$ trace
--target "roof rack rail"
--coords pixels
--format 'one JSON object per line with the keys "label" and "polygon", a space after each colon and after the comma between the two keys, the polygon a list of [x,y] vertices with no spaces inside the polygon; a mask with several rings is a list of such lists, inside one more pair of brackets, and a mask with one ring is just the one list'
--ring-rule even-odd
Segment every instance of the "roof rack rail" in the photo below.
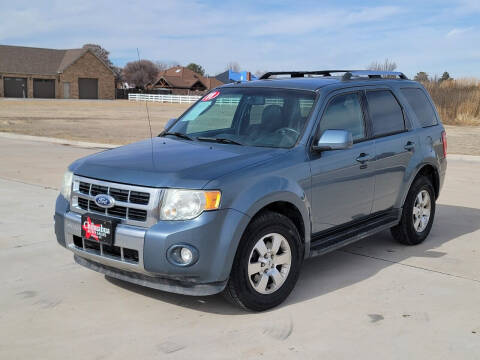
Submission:
{"label": "roof rack rail", "polygon": [[305,75],[316,75],[331,76],[332,73],[345,73],[353,71],[351,70],[320,70],[318,71],[288,71],[268,72],[266,73],[260,77],[261,80],[265,79],[269,79],[271,77],[277,75],[290,75],[291,77],[292,78],[305,77]]}
{"label": "roof rack rail", "polygon": [[331,76],[336,73],[344,73],[341,80],[349,80],[355,77],[367,77],[372,79],[376,78],[389,77],[397,77],[401,79],[408,79],[402,72],[386,71],[364,70],[319,70],[317,71],[288,71],[268,72],[261,76],[260,80],[268,79],[276,75],[290,75],[291,78],[297,78],[304,77],[307,75],[312,75]]}
{"label": "roof rack rail", "polygon": [[342,80],[349,80],[354,77],[365,77],[372,78],[393,77],[397,77],[404,80],[409,79],[401,72],[389,71],[385,71],[363,70],[356,70],[354,71],[349,71],[344,74],[342,78]]}

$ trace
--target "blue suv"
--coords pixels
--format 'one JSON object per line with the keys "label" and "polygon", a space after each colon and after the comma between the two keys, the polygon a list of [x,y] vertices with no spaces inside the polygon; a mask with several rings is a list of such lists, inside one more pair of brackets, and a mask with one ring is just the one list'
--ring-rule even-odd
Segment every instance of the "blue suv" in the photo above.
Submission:
{"label": "blue suv", "polygon": [[82,158],[69,165],[55,209],[55,230],[58,242],[73,252],[76,263],[112,277],[161,290],[190,295],[209,295],[222,292],[233,302],[247,309],[258,311],[269,309],[283,302],[295,286],[304,259],[326,253],[383,230],[390,229],[394,238],[406,245],[420,244],[428,236],[434,219],[435,206],[446,172],[446,135],[432,101],[423,86],[396,72],[327,70],[307,72],[272,72],[253,82],[228,84],[210,92],[192,106],[179,119],[172,119],[160,136]]}

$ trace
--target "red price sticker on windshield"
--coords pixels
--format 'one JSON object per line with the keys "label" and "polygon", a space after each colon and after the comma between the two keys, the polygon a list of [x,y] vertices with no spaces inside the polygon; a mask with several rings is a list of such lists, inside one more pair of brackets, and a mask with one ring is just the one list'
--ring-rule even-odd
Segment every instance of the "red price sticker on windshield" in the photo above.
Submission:
{"label": "red price sticker on windshield", "polygon": [[213,92],[212,92],[206,95],[202,100],[203,101],[210,101],[214,99],[219,95],[220,95],[220,92],[219,91],[215,91]]}

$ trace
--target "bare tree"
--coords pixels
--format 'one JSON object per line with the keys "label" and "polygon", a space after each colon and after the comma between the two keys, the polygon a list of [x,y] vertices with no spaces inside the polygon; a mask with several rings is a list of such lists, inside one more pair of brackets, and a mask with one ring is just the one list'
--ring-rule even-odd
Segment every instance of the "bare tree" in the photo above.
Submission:
{"label": "bare tree", "polygon": [[393,71],[397,69],[397,64],[393,61],[392,61],[387,58],[388,59],[385,59],[383,63],[375,61],[370,64],[367,68],[368,70],[383,71]]}
{"label": "bare tree", "polygon": [[111,68],[113,69],[113,63],[110,61],[109,56],[109,51],[108,51],[101,46],[97,44],[84,44],[82,48],[91,50],[107,65]]}
{"label": "bare tree", "polygon": [[237,72],[241,71],[240,70],[240,66],[237,62],[233,61],[231,62],[229,62],[226,67],[226,70],[231,70]]}
{"label": "bare tree", "polygon": [[123,75],[126,81],[130,84],[134,85],[135,87],[144,89],[147,84],[153,83],[156,79],[159,71],[157,66],[152,62],[148,60],[140,60],[127,63],[123,69]]}
{"label": "bare tree", "polygon": [[167,69],[169,67],[167,63],[162,61],[157,61],[159,60],[155,61],[155,65],[156,65],[159,71],[163,71]]}

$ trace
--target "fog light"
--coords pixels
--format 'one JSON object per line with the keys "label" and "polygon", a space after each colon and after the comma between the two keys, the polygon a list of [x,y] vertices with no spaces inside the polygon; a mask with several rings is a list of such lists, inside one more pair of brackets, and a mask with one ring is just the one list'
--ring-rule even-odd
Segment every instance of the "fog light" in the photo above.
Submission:
{"label": "fog light", "polygon": [[167,258],[172,265],[181,266],[190,266],[196,263],[199,257],[197,249],[190,245],[184,244],[178,244],[170,247],[167,251]]}
{"label": "fog light", "polygon": [[183,247],[182,246],[180,253],[181,258],[183,262],[187,264],[191,262],[193,258],[193,255],[191,250],[187,248]]}

